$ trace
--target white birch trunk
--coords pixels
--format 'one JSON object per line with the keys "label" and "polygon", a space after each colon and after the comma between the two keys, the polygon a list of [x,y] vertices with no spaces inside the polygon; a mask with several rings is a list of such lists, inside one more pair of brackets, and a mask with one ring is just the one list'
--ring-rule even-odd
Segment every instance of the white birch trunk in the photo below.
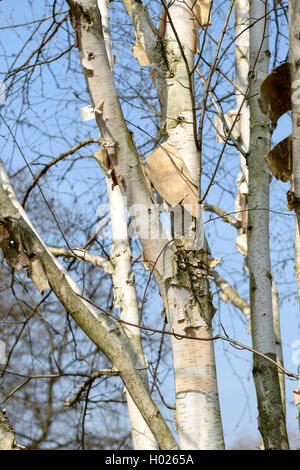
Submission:
{"label": "white birch trunk", "polygon": [[[123,194],[127,196],[127,202],[129,210],[138,204],[142,206],[143,214],[139,217],[135,214],[141,228],[149,222],[148,209],[151,205],[139,164],[137,152],[126,127],[114,85],[104,44],[103,37],[99,32],[101,28],[101,19],[94,8],[95,0],[80,0],[80,4],[86,14],[71,0],[67,0],[72,9],[72,23],[77,34],[81,64],[96,111],[96,120],[106,140],[105,144],[118,182]],[[211,322],[214,311],[209,293],[207,280],[205,276],[191,280],[186,268],[180,271],[170,248],[165,248],[165,241],[160,238],[150,239],[148,233],[144,236],[139,234],[143,250],[143,257],[149,267],[155,266],[154,274],[167,309],[170,328],[176,329],[179,325],[192,335],[204,330],[210,335]],[[206,357],[207,366],[197,371],[198,376],[197,389],[188,381],[188,389],[182,394],[182,387],[179,392],[181,403],[180,411],[177,417],[179,433],[183,448],[194,449],[215,449],[224,447],[218,399],[216,391],[215,365],[211,347],[204,342],[193,342],[194,357],[201,356]],[[191,132],[192,100],[185,94],[184,98],[174,95],[173,85],[178,88],[177,80],[182,78],[186,82],[188,76],[182,65],[183,59],[177,48],[178,68],[174,59],[169,60],[170,68],[165,79],[167,83],[167,92],[162,96],[161,78],[153,81],[159,84],[157,90],[161,104],[165,106],[169,103],[170,93],[173,104],[169,128],[172,145],[179,147],[192,176],[196,179],[198,157],[195,144],[195,137],[191,138]],[[149,24],[141,3],[128,0],[128,11],[136,25],[136,35],[143,38],[142,28]],[[193,407],[193,425],[186,430],[185,425],[191,417],[191,402],[195,403],[195,392],[199,398],[203,393],[207,406],[207,415],[212,424],[209,428],[206,422],[202,422],[202,415],[199,411],[199,407]],[[181,254],[199,259],[199,263],[205,261],[204,252],[187,251],[184,239]],[[160,228],[158,215],[152,209],[151,230],[158,234]],[[161,70],[163,66],[163,54],[158,55],[159,47],[154,54],[150,47],[149,54],[162,63],[153,64]],[[211,379],[214,383],[213,392],[201,388],[201,379],[206,383]],[[188,357],[184,356],[183,370],[187,379],[193,371],[188,368]],[[171,59],[177,47],[175,43],[167,40]],[[176,0],[177,20],[182,12],[182,3]],[[207,436],[216,424],[213,435]],[[204,369],[206,376],[199,375]],[[189,31],[186,23],[185,32]],[[147,50],[149,44],[144,44]],[[213,400],[215,405],[211,406]]]}
{"label": "white birch trunk", "polygon": [[143,249],[143,259],[152,267],[157,259],[155,266],[155,272],[167,277],[173,276],[174,271],[171,259],[172,255],[172,250],[168,247],[161,253],[165,245],[165,241],[155,235],[161,233],[161,228],[156,209],[152,205],[141,169],[138,154],[129,132],[125,123],[114,82],[107,53],[102,30],[101,18],[96,0],[66,0],[71,8],[71,20],[76,33],[78,48],[82,69],[96,114],[96,120],[101,134],[104,138],[104,146],[108,153],[114,176],[120,186],[123,195],[127,197],[127,205],[134,223],[141,228],[139,234]]}
{"label": "white birch trunk", "polygon": [[[295,98],[292,93],[292,125],[293,169],[293,183],[292,185],[293,201],[296,214],[296,227],[295,250],[295,265],[299,302],[300,300],[300,257],[299,242],[300,220],[300,106],[299,99]],[[289,19],[290,41],[290,60],[291,66],[290,68],[292,92],[296,92],[300,85],[300,69],[299,65],[300,55],[300,0],[289,0]]]}
{"label": "white birch trunk", "polygon": [[[113,244],[110,258],[114,268],[112,278],[114,289],[114,306],[121,309],[121,319],[127,322],[135,324],[139,324],[139,313],[135,281],[131,263],[132,257],[129,243],[127,225],[126,206],[119,186],[113,187],[111,178],[107,178],[106,181],[110,207],[110,214],[112,230]],[[134,447],[135,450],[145,450],[158,449],[158,445],[154,437],[149,428],[128,392],[126,391],[128,410]],[[128,326],[124,326],[124,330],[132,345],[133,355],[132,360],[136,363],[136,367],[140,374],[146,387],[148,387],[147,368],[141,342],[140,329]],[[98,5],[102,20],[102,27],[104,40],[106,47],[107,55],[111,70],[113,69],[113,63],[112,44],[110,34],[109,16],[107,5],[107,0],[98,0]]]}
{"label": "white birch trunk", "polygon": [[[290,0],[289,5],[289,10],[290,44],[291,79],[292,89],[299,89],[300,81],[300,69],[299,65],[300,51],[300,0]],[[298,208],[299,210],[300,198],[300,104],[298,99],[292,99],[292,111],[293,133],[293,192],[298,204]]]}
{"label": "white birch trunk", "polygon": [[17,199],[4,168],[0,161],[0,216],[8,222],[14,220],[15,227],[18,231],[22,240],[23,257],[30,259],[34,258],[39,265],[41,271],[57,297],[79,326],[112,363],[114,369],[118,371],[125,385],[131,396],[157,440],[161,449],[177,449],[177,444],[171,432],[159,412],[132,361],[131,345],[119,324],[115,323],[106,315],[92,306],[80,297],[82,291],[73,279],[64,269],[49,251],[35,230],[21,205]]}
{"label": "white birch trunk", "polygon": [[[276,351],[272,307],[272,279],[269,248],[269,178],[266,164],[264,157],[269,149],[270,140],[269,119],[261,112],[256,98],[249,98],[250,114],[250,150],[248,159],[249,179],[249,192],[248,203],[249,207],[248,222],[248,254],[250,286],[251,325],[253,348],[271,357],[276,361]],[[277,369],[269,366],[264,359],[254,356],[253,374],[256,390],[259,414],[259,427],[263,440],[265,449],[288,449],[288,444]],[[267,20],[268,2],[259,0],[250,0],[250,19],[251,23],[250,34],[250,96],[255,97],[259,92],[259,86],[268,73],[269,69],[268,18]],[[255,208],[264,209],[256,212]]]}
{"label": "white birch trunk", "polygon": [[[110,258],[114,268],[112,275],[114,290],[114,306],[121,309],[121,320],[135,324],[139,324],[139,313],[136,290],[135,281],[131,263],[132,257],[128,239],[126,209],[119,185],[112,189],[111,179],[107,179],[107,186],[109,198],[113,241],[113,245]],[[135,450],[145,450],[158,449],[157,443],[147,424],[127,391],[126,392],[128,409],[131,427],[132,436]],[[140,329],[130,326],[124,325],[124,331],[130,342],[132,347],[132,359],[146,387],[148,388],[147,367],[141,343]]]}
{"label": "white birch trunk", "polygon": [[[172,342],[176,392],[176,425],[179,436],[181,449],[196,450],[220,450],[224,449],[223,431],[220,412],[215,359],[213,341],[191,341],[187,339],[177,340],[173,338]],[[212,330],[205,322],[201,328],[186,328],[185,322],[178,314],[178,305],[174,312],[179,316],[173,319],[172,325],[179,333],[208,339],[212,337]],[[172,292],[170,302],[180,303],[180,298],[177,292]]]}
{"label": "white birch trunk", "polygon": [[[295,211],[296,218],[295,223],[295,269],[298,292],[298,298],[300,303],[300,104],[299,100],[293,93],[299,89],[300,83],[300,2],[299,0],[289,0],[289,25],[290,47],[290,69],[292,93],[292,143],[293,165],[292,193],[293,197],[293,204]],[[300,439],[300,402],[299,398],[300,392],[300,382],[299,382],[295,397],[298,408],[299,434]]]}

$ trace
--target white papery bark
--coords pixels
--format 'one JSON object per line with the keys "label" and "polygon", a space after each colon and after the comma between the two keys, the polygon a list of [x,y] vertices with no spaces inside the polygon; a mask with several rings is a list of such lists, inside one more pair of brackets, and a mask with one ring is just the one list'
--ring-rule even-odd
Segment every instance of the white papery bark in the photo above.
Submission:
{"label": "white papery bark", "polygon": [[171,277],[174,272],[172,261],[172,253],[169,247],[164,248],[165,244],[161,237],[155,235],[162,231],[156,209],[151,203],[141,169],[138,154],[133,141],[125,123],[114,82],[102,30],[101,18],[96,0],[67,0],[72,12],[71,16],[72,24],[76,32],[79,53],[82,69],[96,114],[96,120],[105,144],[114,173],[116,179],[120,186],[123,195],[127,197],[127,206],[134,223],[141,228],[139,235],[142,243],[144,260],[152,267],[158,258],[154,270],[162,276]]}
{"label": "white papery bark", "polygon": [[[247,153],[249,149],[250,135],[250,118],[248,102],[245,99],[245,94],[247,90],[249,71],[249,19],[249,0],[236,0],[234,5],[235,9],[235,29],[236,39],[235,56],[236,78],[236,84],[238,87],[236,94],[237,110],[242,106],[239,119],[241,142],[242,149]],[[240,164],[241,172],[238,179],[238,193],[236,201],[237,211],[236,217],[243,222],[243,229],[247,224],[247,213],[243,212],[246,208],[246,200],[248,193],[248,170],[245,157],[240,152]],[[245,93],[243,95],[240,90]]]}
{"label": "white papery bark", "polygon": [[[169,68],[168,75],[166,78],[168,92],[165,97],[166,107],[166,129],[168,134],[167,141],[177,149],[182,156],[183,159],[194,183],[196,182],[199,168],[199,154],[196,147],[193,124],[194,120],[191,95],[195,91],[190,89],[190,82],[188,78],[187,65],[191,72],[194,66],[195,36],[195,18],[192,8],[195,3],[195,0],[188,0],[184,2],[176,0],[170,4],[168,11],[173,24],[167,19],[165,35],[166,48],[166,52]],[[182,52],[185,54],[186,61],[183,59]]]}
{"label": "white papery bark", "polygon": [[[179,436],[181,449],[224,449],[223,431],[220,413],[214,351],[214,346],[212,342],[195,342],[173,338],[172,343],[173,351],[176,393],[176,420]],[[195,34],[196,22],[192,9],[195,4],[193,0],[184,2],[176,0],[169,5],[165,35],[166,52],[169,68],[169,72],[166,78],[167,86],[167,93],[165,97],[167,142],[175,147],[181,155],[190,173],[192,182],[196,183],[199,172],[199,154],[195,140],[195,134],[193,108],[193,80],[189,80],[188,73],[194,68]],[[212,337],[212,330],[211,323],[214,312],[211,302],[208,281],[203,279],[198,281],[204,294],[202,302],[191,295],[192,285],[189,291],[181,286],[167,285],[168,313],[170,328],[185,334],[207,338]],[[202,213],[198,217],[197,221],[200,233],[204,233]],[[193,312],[195,305],[198,312],[197,319]],[[187,240],[189,235],[185,234]]]}
{"label": "white papery bark", "polygon": [[[134,324],[139,324],[139,313],[136,290],[134,275],[131,263],[132,258],[131,251],[128,239],[126,209],[119,185],[112,189],[111,179],[107,179],[107,187],[109,198],[113,241],[113,245],[110,257],[114,270],[112,274],[112,278],[114,289],[114,306],[121,309],[121,320]],[[135,450],[145,450],[158,449],[158,445],[154,437],[128,392],[126,392],[128,409],[131,427],[132,436]],[[124,331],[130,342],[132,347],[132,359],[146,387],[148,388],[147,370],[147,366],[142,347],[140,329],[132,326],[124,325]]]}
{"label": "white papery bark", "polygon": [[[300,70],[299,66],[300,50],[300,0],[290,0],[289,5],[289,16],[290,38],[290,51],[291,73],[291,82],[293,91],[299,89],[300,79]],[[299,123],[300,115],[300,104],[298,99],[293,98],[292,103],[293,138],[293,190],[295,198],[300,202],[300,127]]]}
{"label": "white papery bark", "polygon": [[[248,160],[249,177],[248,218],[248,253],[250,288],[251,328],[253,343],[253,348],[271,357],[276,360],[276,353],[272,307],[272,278],[269,247],[269,177],[264,156],[269,150],[270,141],[269,120],[261,111],[255,97],[259,92],[260,85],[268,73],[269,69],[268,18],[267,20],[268,2],[259,0],[250,0],[250,19],[251,23],[250,34],[250,97],[249,101],[250,113],[250,148]],[[265,449],[288,449],[288,444],[277,369],[269,367],[265,359],[255,356],[253,372],[258,404],[259,416],[259,427],[263,440]]]}
{"label": "white papery bark", "polygon": [[[121,319],[127,322],[135,324],[139,324],[139,313],[135,281],[131,263],[132,257],[129,243],[127,225],[126,206],[119,186],[113,187],[112,180],[108,177],[106,180],[110,206],[110,213],[113,243],[110,259],[114,267],[112,278],[114,289],[114,306],[121,309]],[[149,428],[128,392],[126,392],[128,409],[131,427],[132,437],[135,450],[145,450],[158,449],[158,445],[154,437]],[[148,388],[147,367],[142,347],[140,329],[125,325],[124,330],[132,345],[133,355],[132,359],[144,382]],[[112,43],[110,35],[109,15],[107,5],[107,0],[98,0],[98,6],[101,14],[103,35],[106,47],[107,55],[111,70],[113,67]]]}
{"label": "white papery bark", "polygon": [[298,294],[299,304],[300,302],[300,225],[296,217],[295,224],[295,266],[296,278],[298,289]]}
{"label": "white papery bark", "polygon": [[[237,106],[238,110],[243,104],[240,115],[241,143],[242,148],[246,153],[249,151],[250,135],[250,114],[248,102],[244,100],[244,95],[238,90],[247,91],[249,74],[249,48],[250,44],[249,21],[249,0],[235,0],[235,24],[236,42],[235,53],[236,75],[236,83],[239,88],[236,93]],[[272,281],[272,297],[273,315],[277,361],[283,366],[282,344],[281,341],[278,294],[274,278]],[[241,169],[239,191],[237,198],[240,203],[238,205],[240,210],[247,209],[248,183],[248,169],[245,157],[240,153],[240,165]],[[279,374],[279,378],[283,405],[285,410],[285,382],[283,374]],[[247,212],[235,215],[236,217],[247,225]]]}
{"label": "white papery bark", "polygon": [[[295,222],[295,269],[298,292],[298,298],[300,303],[300,103],[297,97],[300,84],[300,70],[299,66],[300,56],[300,0],[289,0],[289,25],[290,47],[290,67],[292,94],[292,139],[293,161],[293,182],[292,186],[293,202],[296,217]],[[295,396],[298,407],[299,437],[300,439],[300,402],[299,398],[300,388],[300,381],[298,387],[298,392]],[[292,93],[296,92],[296,96]]]}
{"label": "white papery bark", "polygon": [[[101,31],[101,20],[95,9],[95,1],[85,0],[78,2],[67,0],[72,10],[72,23],[77,33],[81,64],[96,112],[96,120],[104,138],[106,148],[123,195],[127,195],[127,206],[130,211],[140,205],[142,209],[142,214],[132,214],[142,229],[146,226],[149,220],[149,210],[151,210],[151,231],[159,235],[160,227],[158,214],[153,210],[140,167],[137,152],[124,121],[113,80]],[[178,395],[179,400],[177,419],[182,448],[193,449],[215,449],[223,447],[222,428],[218,401],[214,358],[212,354],[213,347],[206,342],[191,342],[190,356],[182,355],[183,360],[179,368],[175,365],[175,373],[182,368],[181,379],[187,380],[185,390],[180,385]],[[159,44],[153,50],[153,32],[142,3],[129,0],[124,2],[136,27],[136,34],[153,60],[154,79],[161,105],[166,108],[173,100],[172,115],[162,112],[164,117],[168,116],[166,128],[172,143],[180,151],[192,176],[196,180],[198,157],[195,144],[195,136],[191,137],[192,100],[189,91],[179,98],[173,91],[183,92],[183,88],[178,86],[178,79],[187,81],[187,69],[184,69],[182,55],[172,37],[173,32],[165,32],[171,37],[165,40],[168,63],[168,70]],[[180,271],[171,250],[161,236],[150,238],[148,232],[144,236],[139,232],[144,261],[149,268],[155,266],[154,274],[167,311],[170,329],[183,328],[186,333],[211,335],[211,322],[214,310],[212,305],[206,276],[201,276],[192,285],[187,270]],[[176,1],[174,21],[181,35],[188,32],[187,24],[181,32],[182,2]],[[180,252],[186,256],[190,256],[186,246],[191,240],[183,239]],[[202,357],[195,369],[189,366],[190,357]],[[207,404],[196,408],[195,395],[200,400]],[[198,253],[199,262],[205,261],[203,253]],[[205,420],[202,412],[206,407]],[[144,40],[146,32],[149,43]],[[190,419],[192,427],[186,426]],[[194,54],[187,51],[190,58]],[[195,287],[200,295],[195,295]]]}

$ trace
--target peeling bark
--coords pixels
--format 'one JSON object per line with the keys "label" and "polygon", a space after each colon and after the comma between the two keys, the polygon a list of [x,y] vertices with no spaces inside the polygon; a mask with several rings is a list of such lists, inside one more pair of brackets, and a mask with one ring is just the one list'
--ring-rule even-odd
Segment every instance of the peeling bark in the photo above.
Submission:
{"label": "peeling bark", "polygon": [[[138,154],[125,124],[113,81],[101,31],[101,17],[94,8],[95,1],[90,0],[80,1],[81,8],[72,1],[68,0],[72,11],[72,23],[76,31],[82,68],[96,113],[96,120],[102,136],[107,140],[105,147],[122,194],[127,197],[127,206],[130,210],[139,204],[150,209],[151,230],[160,230],[158,213],[154,212],[140,166]],[[196,179],[199,157],[196,146],[193,110],[192,90],[190,86],[186,89],[182,86],[191,82],[181,49],[174,34],[174,30],[167,24],[162,53],[156,54],[157,48],[162,46],[160,39],[154,42],[152,29],[141,2],[123,1],[133,21],[137,38],[150,58],[157,61],[153,67],[160,77],[157,89],[163,116],[169,118],[161,124],[166,131],[166,142],[174,146],[182,155],[189,172]],[[192,239],[186,234],[180,241],[181,245],[172,248],[185,258],[189,258],[190,254],[198,256],[201,268],[193,266],[186,271],[179,268],[179,261],[165,242],[140,235],[143,252],[144,264],[151,268],[155,266],[154,275],[166,308],[170,328],[177,329],[183,318],[185,323],[182,327],[192,335],[201,327],[210,330],[214,309],[212,305],[207,276],[207,251],[203,248],[194,253],[188,249],[194,242],[194,231]],[[201,389],[201,380],[198,381],[198,389],[186,390],[183,396],[180,388],[177,396],[180,401],[180,411],[177,416],[181,447],[188,449],[212,449],[223,448],[224,444],[216,386],[215,362],[212,354],[213,348],[207,349],[207,343],[195,342],[192,348],[199,351],[209,351],[211,367],[204,368],[207,378],[211,377],[215,384],[213,400],[216,406],[210,407],[212,396]],[[175,29],[182,39],[192,12],[180,2],[175,0],[170,9]],[[215,430],[215,440],[207,438],[209,420],[217,426]],[[193,63],[194,53],[183,40],[183,46],[189,62]],[[187,431],[185,427],[190,417],[191,403],[194,403],[192,424]],[[195,396],[202,397],[204,404],[202,408],[195,406]],[[141,227],[147,224],[146,218],[134,216]],[[201,213],[199,219],[200,228],[204,228]],[[203,410],[207,408],[206,420],[203,420]],[[203,368],[197,372],[203,379]],[[160,62],[163,56],[167,62]],[[149,45],[145,40],[146,31]],[[163,79],[166,86],[161,86]]]}
{"label": "peeling bark", "polygon": [[[234,5],[235,13],[235,30],[236,38],[235,57],[236,79],[236,84],[238,88],[236,92],[236,100],[238,110],[242,106],[239,119],[241,146],[244,152],[248,153],[249,149],[250,135],[250,120],[249,107],[247,101],[244,96],[247,90],[249,71],[249,28],[249,0],[236,0]],[[240,167],[241,171],[238,176],[238,192],[235,207],[237,212],[236,217],[241,223],[242,227],[240,233],[245,232],[247,225],[247,212],[248,180],[248,170],[245,157],[240,152]],[[244,94],[239,91],[240,89]]]}

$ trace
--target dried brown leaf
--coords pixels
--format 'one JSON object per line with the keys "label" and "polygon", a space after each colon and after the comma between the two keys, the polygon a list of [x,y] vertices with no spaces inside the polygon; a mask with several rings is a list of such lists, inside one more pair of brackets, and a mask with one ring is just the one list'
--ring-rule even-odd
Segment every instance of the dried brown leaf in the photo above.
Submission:
{"label": "dried brown leaf", "polygon": [[276,128],[278,119],[291,109],[291,97],[290,74],[290,68],[289,63],[283,63],[274,69],[265,79],[261,84],[259,102],[260,107],[262,112],[270,117],[272,128]]}

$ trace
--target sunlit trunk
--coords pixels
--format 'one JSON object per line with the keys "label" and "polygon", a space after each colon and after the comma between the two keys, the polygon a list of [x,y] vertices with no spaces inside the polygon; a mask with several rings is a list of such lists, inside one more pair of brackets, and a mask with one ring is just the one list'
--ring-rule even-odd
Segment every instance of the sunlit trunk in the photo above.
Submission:
{"label": "sunlit trunk", "polygon": [[[299,100],[296,96],[292,94],[292,121],[293,127],[292,131],[293,165],[293,185],[292,183],[293,204],[296,214],[296,228],[295,251],[295,266],[298,290],[298,296],[300,301],[300,257],[299,242],[300,220],[300,124],[300,105]],[[300,0],[290,0],[289,5],[289,19],[290,41],[290,65],[292,93],[299,91],[300,81],[300,70],[299,66],[300,54]]]}
{"label": "sunlit trunk", "polygon": [[[106,179],[109,201],[113,243],[110,258],[114,268],[112,278],[114,290],[114,306],[121,309],[121,319],[132,324],[139,324],[139,312],[135,281],[131,263],[132,259],[128,236],[126,207],[125,202],[118,185],[114,187],[111,177]],[[131,397],[127,392],[127,403],[131,427],[132,438],[135,450],[143,450],[158,449],[158,444]],[[147,368],[141,341],[140,329],[129,326],[124,326],[124,330],[132,345],[133,355],[132,359],[146,386],[148,387]],[[112,44],[110,36],[110,32],[109,17],[107,5],[107,0],[98,0],[98,6],[101,14],[103,35],[106,47],[107,55],[111,69],[113,69],[113,63]]]}
{"label": "sunlit trunk", "polygon": [[[176,394],[176,420],[181,449],[222,449],[224,445],[223,434],[219,403],[213,342],[172,339]],[[182,156],[191,177],[191,181],[195,184],[199,173],[199,154],[196,143],[195,118],[193,111],[193,78],[190,74],[193,70],[194,64],[196,19],[193,9],[195,2],[190,0],[186,2],[176,1],[171,4],[166,15],[166,28],[165,32],[166,52],[169,67],[168,92],[165,97],[167,142],[175,147]],[[212,328],[211,324],[214,313],[207,277],[204,276],[189,284],[189,292],[184,285],[179,286],[167,285],[168,317],[171,329],[192,336],[208,338],[212,337]],[[187,259],[186,270],[188,270],[189,257],[197,258],[197,251],[188,248],[193,241],[193,232],[184,234],[178,239],[183,254]],[[200,213],[197,220],[199,233],[204,233],[202,213]],[[197,248],[205,248],[204,237]],[[190,276],[185,270],[184,275]],[[201,297],[197,292],[201,292]]]}

